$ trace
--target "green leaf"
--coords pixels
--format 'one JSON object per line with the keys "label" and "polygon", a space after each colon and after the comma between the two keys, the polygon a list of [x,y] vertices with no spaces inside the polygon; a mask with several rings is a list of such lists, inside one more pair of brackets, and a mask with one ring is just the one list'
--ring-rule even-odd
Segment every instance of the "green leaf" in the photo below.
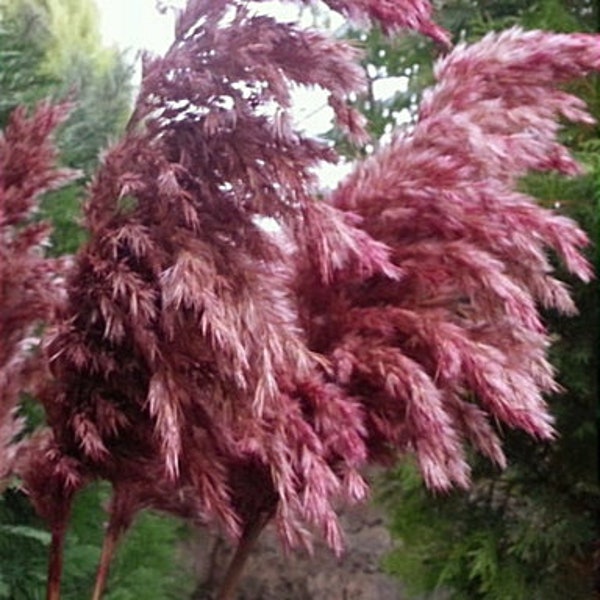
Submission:
{"label": "green leaf", "polygon": [[24,525],[6,525],[0,524],[0,534],[20,537],[34,540],[45,546],[49,546],[51,539],[51,535],[49,532],[28,526]]}

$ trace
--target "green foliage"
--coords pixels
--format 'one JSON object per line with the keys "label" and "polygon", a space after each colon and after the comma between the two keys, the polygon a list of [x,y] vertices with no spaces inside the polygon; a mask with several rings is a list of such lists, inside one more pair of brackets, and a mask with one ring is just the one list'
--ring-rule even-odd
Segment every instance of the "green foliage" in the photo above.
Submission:
{"label": "green foliage", "polygon": [[55,78],[40,71],[39,66],[44,59],[45,53],[42,47],[34,40],[28,39],[29,35],[23,35],[28,32],[31,25],[28,21],[18,19],[3,12],[3,5],[0,3],[0,91],[0,128],[4,128],[12,111],[19,105],[31,105],[49,94],[52,88],[57,82]]}
{"label": "green foliage", "polygon": [[0,600],[26,600],[38,598],[43,598],[43,592],[45,588],[47,550],[50,540],[50,536],[43,528],[42,524],[33,514],[28,505],[24,502],[20,493],[15,488],[11,487],[0,497]]}
{"label": "green foliage", "polygon": [[[433,499],[424,488],[413,465],[402,465],[382,486],[382,499],[392,515],[391,532],[400,539],[397,549],[387,557],[385,567],[389,572],[399,576],[412,595],[443,589],[454,599],[518,600],[525,599],[542,600],[591,598],[592,586],[590,557],[595,534],[595,507],[600,497],[592,482],[579,481],[573,489],[566,489],[558,476],[548,481],[541,473],[529,474],[521,453],[512,452],[513,466],[501,477],[479,463],[475,486],[467,497],[461,491]],[[548,461],[556,466],[551,449],[537,455],[530,454],[531,463]]]}
{"label": "green foliage", "polygon": [[190,573],[183,568],[181,558],[174,549],[176,544],[186,534],[183,526],[174,520],[145,512],[141,515],[133,529],[128,532],[126,541],[116,557],[105,597],[109,600],[136,600],[140,598],[146,598],[150,600],[177,600],[191,595],[194,583]]}
{"label": "green foliage", "polygon": [[55,257],[66,254],[74,254],[77,250],[87,239],[87,234],[80,224],[79,219],[81,200],[85,190],[83,184],[74,183],[58,191],[47,194],[41,203],[40,217],[45,220],[50,220],[54,226],[51,236],[51,245],[48,253]]}
{"label": "green foliage", "polygon": [[[105,594],[106,600],[125,600],[142,598],[152,600],[180,598],[191,588],[191,577],[178,563],[174,548],[176,541],[182,537],[181,526],[173,519],[145,512],[136,522],[119,548],[118,554],[112,565],[108,588]],[[72,515],[72,527],[67,538],[65,553],[65,570],[63,586],[63,596],[65,600],[89,597],[99,557],[103,534],[102,524],[106,519],[105,508],[109,500],[109,488],[105,485],[97,484],[87,489],[78,496]]]}
{"label": "green foliage", "polygon": [[[112,566],[108,589],[105,595],[107,600],[167,600],[189,596],[193,585],[191,574],[182,567],[174,550],[175,543],[182,538],[183,532],[179,523],[172,519],[147,512],[138,519],[124,541]],[[0,499],[0,600],[35,600],[44,598],[46,584],[46,562],[50,537],[24,497],[16,488],[10,488]],[[78,600],[90,596],[101,548],[105,515],[104,506],[109,500],[109,491],[106,486],[97,484],[90,487],[78,496],[73,511],[72,525],[67,537],[65,552],[65,567],[62,598],[66,600]]]}
{"label": "green foliage", "polygon": [[117,50],[103,47],[100,38],[96,6],[92,0],[0,0],[0,83],[3,91],[0,101],[0,124],[4,124],[12,109],[21,103],[29,106],[47,96],[58,102],[67,100],[73,104],[71,116],[61,129],[57,140],[63,164],[83,171],[83,179],[58,191],[47,195],[42,204],[42,217],[51,220],[54,226],[51,254],[56,255],[75,252],[85,240],[85,233],[79,224],[80,205],[85,193],[85,181],[97,164],[99,152],[122,130],[129,113],[131,98],[131,68]]}

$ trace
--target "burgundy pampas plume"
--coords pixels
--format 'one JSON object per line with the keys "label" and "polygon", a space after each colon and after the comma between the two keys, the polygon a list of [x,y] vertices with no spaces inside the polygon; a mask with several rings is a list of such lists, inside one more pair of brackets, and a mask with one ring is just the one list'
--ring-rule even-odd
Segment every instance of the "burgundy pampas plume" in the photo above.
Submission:
{"label": "burgundy pampas plume", "polygon": [[517,180],[529,170],[555,170],[568,175],[579,172],[575,161],[557,139],[559,117],[582,122],[593,122],[582,101],[554,86],[600,69],[600,42],[598,36],[553,34],[515,30],[490,35],[472,46],[461,45],[436,65],[437,85],[425,94],[415,129],[398,137],[358,167],[331,197],[332,205],[360,216],[364,231],[391,249],[394,264],[403,274],[398,282],[379,276],[345,282],[343,276],[311,299],[314,281],[300,280],[300,288],[311,308],[305,315],[306,328],[310,330],[314,348],[332,359],[340,385],[363,404],[369,435],[368,445],[371,460],[391,460],[399,450],[415,452],[428,486],[445,489],[453,483],[467,485],[469,473],[462,446],[469,442],[500,465],[505,465],[495,421],[547,440],[555,434],[542,396],[557,389],[546,353],[550,341],[538,312],[538,304],[569,313],[575,310],[565,285],[554,277],[546,249],[554,250],[574,274],[587,281],[592,272],[581,252],[587,241],[584,233],[569,220],[537,205],[534,200],[517,191]]}
{"label": "burgundy pampas plume", "polygon": [[[318,527],[334,550],[341,550],[341,535],[333,507],[336,496],[363,497],[366,489],[357,469],[365,459],[360,408],[327,383],[321,371],[324,359],[307,349],[291,287],[295,247],[310,248],[315,268],[329,275],[347,266],[359,272],[392,269],[384,248],[357,229],[352,219],[330,207],[313,207],[314,178],[309,169],[323,160],[336,159],[329,146],[295,132],[289,112],[291,84],[323,86],[351,135],[362,140],[361,121],[344,102],[347,95],[363,86],[363,74],[355,62],[357,51],[350,45],[248,12],[243,2],[192,1],[178,18],[175,42],[163,58],[146,58],[141,92],[124,140],[109,150],[90,188],[85,214],[91,240],[79,254],[67,283],[68,303],[61,322],[47,348],[59,393],[46,399],[48,419],[62,452],[84,466],[87,473],[110,480],[116,492],[96,591],[100,595],[114,541],[139,508],[152,507],[216,525],[245,544],[272,518],[285,545],[310,545],[310,526]],[[266,216],[278,220],[283,232],[270,234],[261,225]],[[341,435],[336,429],[342,422],[349,430]]]}
{"label": "burgundy pampas plume", "polygon": [[[574,310],[565,287],[553,278],[545,249],[555,248],[574,272],[585,279],[591,273],[580,251],[586,240],[573,223],[541,208],[515,190],[517,177],[532,169],[575,170],[575,164],[556,139],[556,117],[589,120],[581,103],[553,86],[599,68],[597,38],[511,31],[456,50],[437,66],[439,84],[425,97],[416,129],[369,159],[328,199],[318,201],[312,167],[337,157],[329,145],[295,131],[290,111],[292,85],[318,86],[327,91],[339,125],[358,143],[366,138],[361,119],[346,103],[348,95],[361,89],[364,81],[354,46],[253,13],[242,0],[191,0],[177,21],[175,41],[163,58],[146,57],[140,94],[124,138],[107,152],[89,191],[85,211],[90,240],[78,255],[67,282],[67,302],[46,348],[55,380],[43,397],[52,433],[36,455],[65,499],[90,476],[111,481],[114,493],[94,598],[101,597],[115,543],[141,508],[154,508],[217,527],[239,542],[238,553],[221,595],[228,598],[243,558],[265,523],[273,522],[286,546],[309,546],[315,528],[337,553],[342,546],[335,501],[363,499],[367,490],[359,469],[369,462],[390,462],[406,451],[415,452],[428,485],[439,489],[468,484],[469,474],[463,447],[468,441],[500,465],[505,461],[493,419],[545,439],[554,435],[541,395],[556,388],[545,353],[549,342],[536,303]],[[441,40],[444,35],[430,23],[428,4],[349,1],[327,3],[351,16],[382,20],[388,30],[412,26]],[[28,484],[35,497],[40,487],[32,473]],[[278,223],[275,234],[265,228],[266,218]]]}
{"label": "burgundy pampas plume", "polygon": [[345,15],[354,20],[371,20],[378,24],[386,34],[396,33],[399,29],[410,29],[430,37],[444,46],[450,46],[449,34],[432,20],[432,3],[422,0],[324,0],[329,7]]}
{"label": "burgundy pampas plume", "polygon": [[62,548],[72,495],[79,486],[79,476],[70,459],[62,456],[54,444],[49,430],[16,444],[15,439],[23,424],[14,416],[22,393],[39,394],[46,385],[48,374],[45,362],[38,347],[41,327],[53,320],[62,298],[62,273],[64,266],[61,261],[45,258],[44,251],[48,241],[49,227],[35,218],[41,194],[63,185],[75,176],[75,172],[57,169],[52,134],[68,114],[68,107],[40,104],[29,117],[23,109],[17,109],[11,116],[6,130],[0,137],[0,492],[4,478],[14,474],[21,478],[25,489],[39,514],[48,521],[52,534],[48,575],[48,600],[58,599],[60,575],[62,568]]}
{"label": "burgundy pampas plume", "polygon": [[22,108],[12,114],[4,133],[0,134],[0,484],[11,473],[17,447],[12,443],[22,427],[15,415],[20,395],[25,392],[34,392],[43,378],[44,364],[37,349],[40,324],[52,318],[60,298],[59,278],[61,267],[60,262],[43,257],[48,240],[49,227],[35,218],[41,194],[65,184],[74,174],[56,167],[56,154],[51,138],[55,129],[66,117],[68,107],[42,104],[29,117]]}

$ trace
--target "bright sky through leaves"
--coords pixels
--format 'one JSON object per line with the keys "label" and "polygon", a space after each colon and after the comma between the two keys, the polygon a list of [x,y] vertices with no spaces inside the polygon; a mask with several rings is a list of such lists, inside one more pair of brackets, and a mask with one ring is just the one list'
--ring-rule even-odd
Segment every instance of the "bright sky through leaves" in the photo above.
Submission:
{"label": "bright sky through leaves", "polygon": [[[166,2],[147,0],[129,0],[125,3],[115,0],[96,0],[102,16],[101,31],[105,43],[114,44],[133,54],[141,50],[146,50],[158,54],[163,53],[169,46],[173,38],[174,11],[165,6],[184,5],[183,0],[170,0]],[[315,135],[322,134],[331,128],[333,112],[327,104],[325,92],[319,90],[300,90],[297,94],[297,120],[305,130]],[[299,7],[277,1],[261,3],[261,11],[267,12],[282,20],[297,20],[300,14]],[[326,187],[334,187],[338,180],[349,171],[349,165],[329,165],[323,165],[320,177]],[[336,21],[331,23],[332,27],[339,27],[342,21],[340,16],[332,13]],[[303,19],[308,27],[312,21],[312,16],[305,11]]]}
{"label": "bright sky through leaves", "polygon": [[[174,11],[172,7],[185,5],[184,0],[129,0],[125,3],[117,0],[96,0],[102,16],[101,31],[105,43],[116,45],[132,54],[144,49],[157,54],[163,53],[169,46],[173,38]],[[296,119],[302,129],[315,136],[322,135],[332,127],[333,112],[327,103],[326,95],[322,90],[312,89],[300,89],[295,95]],[[299,18],[305,28],[314,25],[314,15],[309,8],[300,9],[297,5],[276,1],[256,3],[256,10],[270,14],[284,21],[295,21]],[[333,188],[341,178],[351,170],[351,164],[342,163],[337,165],[325,164],[319,170],[319,178],[325,188]],[[388,98],[401,89],[403,83],[399,77],[388,77],[374,82],[373,91],[377,100]],[[337,30],[345,21],[340,15],[322,7],[322,11],[326,11],[330,29]]]}

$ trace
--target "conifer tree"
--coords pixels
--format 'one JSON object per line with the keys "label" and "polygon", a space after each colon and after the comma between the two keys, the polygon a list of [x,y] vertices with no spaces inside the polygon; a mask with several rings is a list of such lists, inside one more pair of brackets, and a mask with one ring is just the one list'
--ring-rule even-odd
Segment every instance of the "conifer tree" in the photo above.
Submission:
{"label": "conifer tree", "polygon": [[[557,119],[591,122],[582,101],[556,87],[600,68],[598,37],[512,30],[456,47],[436,64],[437,84],[424,96],[415,128],[369,158],[328,197],[319,200],[312,169],[319,161],[337,159],[331,147],[296,131],[290,111],[291,84],[326,89],[338,124],[355,143],[365,142],[364,122],[346,101],[365,84],[353,45],[254,12],[250,4],[235,0],[190,0],[178,18],[174,43],[163,57],[146,57],[140,93],[125,136],[107,152],[88,192],[84,218],[90,237],[66,274],[65,301],[46,336],[46,356],[52,375],[41,394],[49,427],[22,446],[15,468],[36,507],[52,529],[48,600],[58,599],[63,538],[73,494],[92,479],[108,479],[114,492],[94,597],[100,599],[114,547],[138,511],[148,507],[221,528],[239,545],[220,598],[232,597],[237,571],[251,544],[266,524],[274,523],[285,546],[309,546],[315,529],[337,553],[343,549],[335,502],[362,500],[368,490],[360,469],[370,463],[389,464],[402,454],[413,453],[430,488],[469,485],[468,444],[503,466],[505,461],[494,421],[546,440],[556,435],[542,395],[557,389],[546,354],[550,340],[537,305],[573,312],[574,306],[565,287],[555,276],[545,251],[555,250],[572,273],[587,281],[592,273],[581,251],[588,241],[576,224],[543,208],[515,187],[519,177],[529,171],[577,172],[577,164],[557,138]],[[409,26],[446,45],[447,35],[431,21],[428,2],[327,1],[350,18],[370,18],[390,33]],[[275,234],[263,227],[266,218],[277,221]]]}

